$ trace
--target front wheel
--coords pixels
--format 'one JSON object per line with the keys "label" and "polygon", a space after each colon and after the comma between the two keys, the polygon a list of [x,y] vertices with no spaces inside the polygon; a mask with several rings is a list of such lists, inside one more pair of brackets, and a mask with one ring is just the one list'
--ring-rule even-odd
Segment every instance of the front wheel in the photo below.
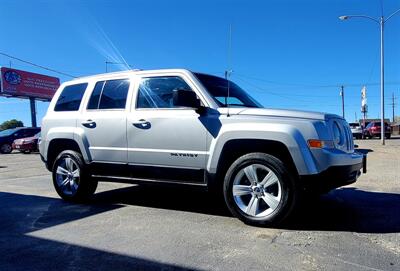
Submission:
{"label": "front wheel", "polygon": [[280,224],[291,214],[298,200],[299,194],[294,177],[284,165],[282,161],[275,157],[264,153],[251,153],[243,156],[236,160],[228,170],[224,182],[224,193],[225,201],[232,214],[243,221],[248,224],[262,226],[271,226]]}
{"label": "front wheel", "polygon": [[60,153],[54,163],[52,172],[53,178],[53,184],[60,197],[67,201],[80,202],[87,200],[95,191],[98,183],[95,179],[91,177],[84,162],[81,154],[74,151],[68,150]]}

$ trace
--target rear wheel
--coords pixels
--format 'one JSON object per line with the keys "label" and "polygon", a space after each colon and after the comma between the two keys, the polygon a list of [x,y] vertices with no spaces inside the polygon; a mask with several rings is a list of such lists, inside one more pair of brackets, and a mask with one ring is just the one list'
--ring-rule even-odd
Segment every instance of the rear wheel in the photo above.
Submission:
{"label": "rear wheel", "polygon": [[53,184],[59,196],[65,200],[77,202],[81,202],[86,200],[96,191],[98,181],[91,177],[80,153],[74,151],[68,150],[60,153],[54,163],[52,171],[53,175]]}
{"label": "rear wheel", "polygon": [[10,144],[6,143],[0,146],[0,152],[4,154],[8,154],[12,152],[12,146]]}
{"label": "rear wheel", "polygon": [[293,210],[299,195],[294,176],[287,170],[282,161],[273,156],[262,153],[252,153],[243,156],[236,160],[228,170],[224,182],[224,193],[225,201],[232,214],[248,224],[263,226],[271,226],[279,224],[289,217]]}

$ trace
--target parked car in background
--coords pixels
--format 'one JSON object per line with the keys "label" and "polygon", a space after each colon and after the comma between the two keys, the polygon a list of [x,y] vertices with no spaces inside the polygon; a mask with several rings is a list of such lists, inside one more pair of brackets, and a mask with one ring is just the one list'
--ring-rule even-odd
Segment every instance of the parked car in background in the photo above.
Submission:
{"label": "parked car in background", "polygon": [[9,129],[1,131],[0,132],[0,152],[4,154],[11,153],[12,149],[12,144],[14,140],[22,138],[31,137],[36,134],[42,130],[40,128],[28,127],[18,127],[20,128]]}
{"label": "parked car in background", "polygon": [[13,144],[12,145],[12,149],[13,149],[17,150],[23,153],[28,153],[38,151],[38,141],[40,136],[40,132],[31,137],[23,138],[14,140]]}
{"label": "parked car in background", "polygon": [[357,139],[361,139],[362,137],[362,128],[360,124],[358,123],[349,123],[349,124],[353,137]]}
{"label": "parked car in background", "polygon": [[[381,137],[381,124],[380,122],[372,121],[374,122],[370,122],[366,127],[364,131],[364,135],[366,138]],[[385,132],[385,137],[389,139],[391,136],[391,129],[388,123],[385,123],[385,128],[384,126]]]}

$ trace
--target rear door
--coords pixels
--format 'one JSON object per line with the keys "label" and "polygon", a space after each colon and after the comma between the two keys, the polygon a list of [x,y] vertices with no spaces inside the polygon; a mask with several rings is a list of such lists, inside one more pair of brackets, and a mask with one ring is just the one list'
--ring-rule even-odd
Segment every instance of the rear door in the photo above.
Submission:
{"label": "rear door", "polygon": [[[89,151],[92,161],[101,168],[106,169],[106,166],[114,164],[123,166],[127,161],[126,117],[127,99],[130,86],[130,78],[119,78],[121,79],[104,80],[95,82],[89,98],[77,124],[78,128],[80,126],[84,131],[86,143],[89,147]],[[112,175],[112,173],[106,170],[103,172]],[[112,168],[119,168],[114,166]]]}

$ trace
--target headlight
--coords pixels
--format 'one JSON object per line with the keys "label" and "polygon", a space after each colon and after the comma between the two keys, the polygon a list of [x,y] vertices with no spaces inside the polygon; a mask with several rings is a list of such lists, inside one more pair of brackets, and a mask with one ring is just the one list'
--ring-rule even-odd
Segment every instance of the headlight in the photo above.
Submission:
{"label": "headlight", "polygon": [[339,125],[335,120],[333,123],[333,139],[335,144],[341,146],[344,144],[344,136],[341,129],[340,129]]}

